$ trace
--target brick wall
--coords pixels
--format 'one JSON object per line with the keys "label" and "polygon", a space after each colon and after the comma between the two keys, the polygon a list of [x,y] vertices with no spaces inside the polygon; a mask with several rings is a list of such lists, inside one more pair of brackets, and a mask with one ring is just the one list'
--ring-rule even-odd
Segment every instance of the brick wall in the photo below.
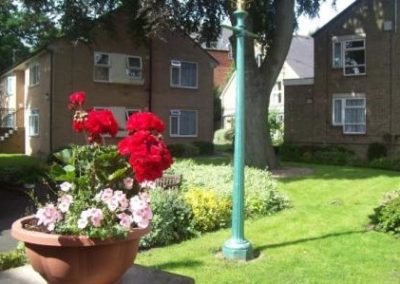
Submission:
{"label": "brick wall", "polygon": [[218,62],[218,66],[215,68],[214,73],[214,86],[218,87],[221,89],[224,87],[229,79],[228,77],[232,72],[232,65],[234,64],[233,60],[229,58],[229,51],[215,50],[208,50],[209,54],[211,54],[214,59]]}
{"label": "brick wall", "polygon": [[[372,1],[364,0],[353,6],[325,27],[314,36],[315,42],[315,82],[313,88],[313,97],[312,110],[304,102],[302,97],[295,97],[296,93],[302,92],[303,86],[285,88],[285,94],[289,101],[285,105],[285,111],[288,116],[286,126],[287,138],[297,143],[309,142],[322,144],[343,145],[356,151],[359,155],[364,157],[369,144],[373,142],[386,143],[388,135],[393,143],[389,148],[391,154],[395,155],[400,147],[400,120],[400,70],[397,66],[400,62],[400,35],[394,31],[395,20],[394,1],[386,1],[382,0]],[[366,47],[366,75],[356,76],[343,76],[343,69],[332,69],[332,37],[353,35],[365,33]],[[332,100],[334,96],[339,94],[364,94],[366,99],[366,134],[351,135],[343,133],[342,126],[332,126]],[[296,132],[294,128],[300,129],[298,125],[310,121],[310,130],[303,129],[305,134]],[[384,21],[392,21],[393,31],[384,31]]]}

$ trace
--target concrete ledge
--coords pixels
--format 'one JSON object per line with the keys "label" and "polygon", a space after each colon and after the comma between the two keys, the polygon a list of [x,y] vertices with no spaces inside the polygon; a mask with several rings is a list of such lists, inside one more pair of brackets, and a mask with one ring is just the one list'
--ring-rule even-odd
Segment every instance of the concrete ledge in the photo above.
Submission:
{"label": "concrete ledge", "polygon": [[[192,284],[196,282],[193,279],[188,277],[170,273],[155,269],[149,268],[143,266],[137,265],[133,265],[125,274],[123,278],[122,284],[129,284],[133,283],[138,284],[150,284],[154,283],[161,284]],[[24,266],[0,272],[0,283],[3,284],[46,284],[46,282],[38,273],[34,271],[30,265]]]}

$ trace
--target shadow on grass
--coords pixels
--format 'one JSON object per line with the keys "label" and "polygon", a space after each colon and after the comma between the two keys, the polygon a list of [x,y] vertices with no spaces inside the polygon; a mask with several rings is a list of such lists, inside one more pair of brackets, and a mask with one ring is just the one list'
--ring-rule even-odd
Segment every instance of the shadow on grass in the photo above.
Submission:
{"label": "shadow on grass", "polygon": [[304,238],[291,241],[273,244],[264,245],[253,248],[255,252],[259,252],[263,251],[267,249],[270,249],[282,247],[299,244],[304,243],[326,239],[331,238],[344,236],[358,234],[363,234],[367,232],[366,230],[362,230],[358,231],[350,231],[337,233],[333,233],[320,236],[316,237]]}
{"label": "shadow on grass", "polygon": [[152,267],[157,269],[164,270],[179,268],[186,267],[186,268],[190,267],[194,267],[198,266],[203,265],[203,262],[194,260],[186,259],[188,260],[180,261],[174,261],[153,265]]}

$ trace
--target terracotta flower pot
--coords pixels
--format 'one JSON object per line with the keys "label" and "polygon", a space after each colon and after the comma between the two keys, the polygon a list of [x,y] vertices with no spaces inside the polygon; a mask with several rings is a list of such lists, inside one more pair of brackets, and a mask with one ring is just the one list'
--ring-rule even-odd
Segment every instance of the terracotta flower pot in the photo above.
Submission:
{"label": "terracotta flower pot", "polygon": [[106,284],[119,283],[123,274],[132,265],[138,251],[139,241],[141,237],[149,232],[151,228],[139,229],[133,229],[126,239],[94,240],[84,236],[67,236],[30,231],[23,228],[23,224],[31,220],[34,216],[29,216],[15,221],[12,226],[12,236],[17,239],[24,242],[27,257],[32,267],[46,279],[49,283],[76,284]]}

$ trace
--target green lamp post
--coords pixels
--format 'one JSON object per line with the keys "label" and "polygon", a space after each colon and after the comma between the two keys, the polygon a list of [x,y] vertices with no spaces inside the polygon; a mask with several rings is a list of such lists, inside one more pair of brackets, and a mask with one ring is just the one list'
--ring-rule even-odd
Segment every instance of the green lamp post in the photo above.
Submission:
{"label": "green lamp post", "polygon": [[245,118],[245,60],[244,56],[245,46],[245,36],[255,36],[245,30],[245,20],[247,13],[244,8],[245,4],[245,0],[237,0],[237,10],[233,13],[236,17],[237,22],[235,27],[223,26],[234,31],[237,39],[236,56],[236,84],[237,82],[236,97],[235,124],[234,170],[233,193],[232,224],[232,236],[224,244],[222,249],[224,258],[235,260],[248,260],[252,258],[252,247],[249,241],[244,238],[244,196],[245,192],[244,187],[244,154],[245,132],[245,126],[244,122]]}

